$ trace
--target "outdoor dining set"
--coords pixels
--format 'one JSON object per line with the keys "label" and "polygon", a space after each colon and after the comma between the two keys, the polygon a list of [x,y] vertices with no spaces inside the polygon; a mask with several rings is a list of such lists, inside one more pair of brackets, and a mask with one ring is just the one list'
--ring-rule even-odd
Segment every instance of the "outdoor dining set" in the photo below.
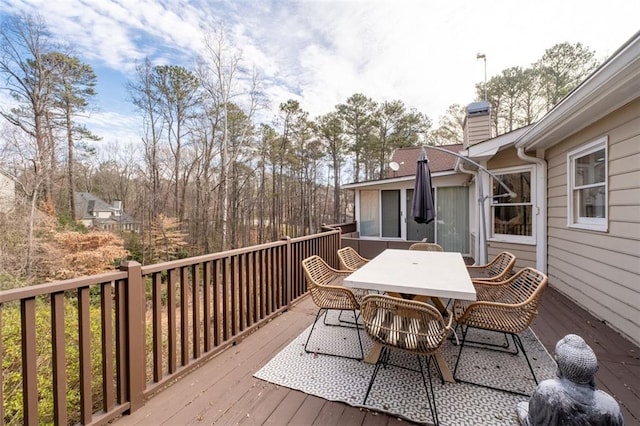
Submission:
{"label": "outdoor dining set", "polygon": [[[362,406],[366,404],[380,369],[390,365],[390,354],[395,351],[415,356],[417,368],[411,368],[421,375],[432,419],[435,424],[439,423],[431,371],[444,384],[461,382],[525,396],[530,394],[499,388],[482,381],[474,382],[459,376],[459,369],[467,360],[472,360],[474,351],[487,349],[509,352],[516,355],[521,352],[535,383],[539,383],[519,335],[528,329],[537,312],[537,307],[547,283],[546,275],[528,266],[514,272],[516,257],[508,252],[502,252],[486,265],[467,266],[460,253],[443,251],[441,246],[431,243],[415,243],[408,250],[388,249],[371,259],[364,258],[352,247],[344,247],[337,251],[341,269],[334,269],[319,256],[311,256],[301,261],[311,297],[319,309],[305,344],[305,351],[317,354],[354,358],[375,365]],[[332,353],[330,348],[309,348],[309,342],[320,319],[330,311],[339,311],[339,326],[352,328],[360,352],[350,355]],[[504,334],[504,343],[475,342],[469,333],[473,329]],[[459,348],[452,371],[442,355],[441,348],[449,338]],[[367,335],[374,343],[366,353],[363,338]]]}

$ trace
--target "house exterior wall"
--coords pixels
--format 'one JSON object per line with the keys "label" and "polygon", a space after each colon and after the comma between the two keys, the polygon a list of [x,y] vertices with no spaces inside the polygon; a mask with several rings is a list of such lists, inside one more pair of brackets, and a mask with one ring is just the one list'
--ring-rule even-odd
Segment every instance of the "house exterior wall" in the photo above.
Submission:
{"label": "house exterior wall", "polygon": [[500,252],[507,251],[516,256],[516,263],[514,268],[517,270],[527,267],[536,268],[536,246],[534,245],[509,243],[494,241],[488,241],[488,259],[491,260],[495,258]]}
{"label": "house exterior wall", "polygon": [[525,162],[517,156],[517,152],[515,147],[511,146],[505,149],[489,160],[487,162],[487,167],[489,170],[506,168],[518,166],[523,165],[530,165],[530,163]]}
{"label": "house exterior wall", "polygon": [[[640,345],[640,98],[547,150],[544,155],[548,163],[547,194],[548,234],[548,272],[550,284],[588,310]],[[568,200],[567,195],[567,152],[604,136],[608,136],[608,231],[602,232],[567,227]]]}
{"label": "house exterior wall", "polygon": [[[526,267],[531,267],[536,268],[536,244],[525,244],[494,240],[489,236],[488,247],[488,259],[489,261],[496,257],[501,251],[508,251],[516,256],[516,263],[515,268],[520,269]],[[511,146],[501,151],[487,162],[487,168],[493,171],[495,170],[521,166],[526,166],[533,167],[531,163],[524,161],[518,157],[515,147]],[[532,197],[535,196],[536,191],[532,191]],[[490,221],[490,216],[488,215],[488,221]],[[534,202],[534,205],[538,204]]]}

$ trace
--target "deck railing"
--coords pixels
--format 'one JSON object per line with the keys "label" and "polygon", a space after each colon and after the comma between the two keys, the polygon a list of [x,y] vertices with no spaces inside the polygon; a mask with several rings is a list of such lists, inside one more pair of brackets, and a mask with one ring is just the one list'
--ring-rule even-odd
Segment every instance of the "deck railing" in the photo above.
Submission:
{"label": "deck railing", "polygon": [[[164,263],[144,266],[132,261],[127,262],[116,272],[26,287],[0,292],[0,418],[3,424],[75,423],[102,424],[141,407],[146,399],[228,347],[237,343],[262,324],[287,309],[291,303],[307,292],[300,261],[311,255],[318,254],[334,267],[338,266],[337,251],[340,247],[340,232],[335,230],[299,238],[287,238],[271,243]],[[3,327],[10,312],[16,312],[20,319],[14,342]],[[52,393],[52,404],[43,404],[41,396]],[[21,396],[21,406],[16,407],[15,396]],[[20,348],[19,356],[15,356],[17,344]],[[20,377],[15,381],[16,368]],[[10,360],[12,353],[17,360]]]}

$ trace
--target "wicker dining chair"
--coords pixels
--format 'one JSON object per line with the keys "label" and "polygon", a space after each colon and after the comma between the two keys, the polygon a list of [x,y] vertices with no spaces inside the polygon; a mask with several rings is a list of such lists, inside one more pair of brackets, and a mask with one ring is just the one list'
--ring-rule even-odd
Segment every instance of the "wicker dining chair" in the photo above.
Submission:
{"label": "wicker dining chair", "polygon": [[[364,292],[355,291],[342,285],[343,278],[350,275],[352,271],[343,271],[332,268],[320,256],[314,255],[303,260],[302,265],[306,279],[308,289],[314,302],[319,309],[305,344],[305,351],[309,353],[316,353],[360,360],[364,358],[364,353],[360,331],[357,321],[359,316],[360,302],[364,296]],[[348,356],[308,349],[308,345],[318,320],[324,313],[324,324],[355,328],[360,348],[360,356]],[[351,311],[356,321],[351,325],[344,325],[343,320],[338,324],[331,324],[326,322],[327,313],[332,310],[343,311]]]}
{"label": "wicker dining chair", "polygon": [[[420,369],[410,369],[421,374],[434,424],[438,425],[438,416],[431,375],[431,363],[434,363],[443,383],[442,374],[435,359],[434,355],[446,340],[448,334],[451,330],[452,316],[450,314],[447,324],[438,310],[432,306],[422,302],[391,297],[384,295],[366,295],[361,305],[361,315],[364,323],[365,329],[374,341],[382,345],[382,350],[369,383],[363,403],[365,405],[381,366],[394,365],[389,362],[391,350],[399,350],[415,355]],[[426,373],[422,364],[426,363]],[[425,373],[428,377],[428,387]]]}
{"label": "wicker dining chair", "polygon": [[[494,331],[511,336],[516,350],[510,350],[507,344],[502,350],[517,356],[521,350],[536,384],[538,381],[521,340],[519,334],[528,329],[531,323],[537,314],[537,308],[544,289],[546,288],[548,279],[546,275],[532,268],[527,267],[522,269],[503,282],[482,284],[475,282],[477,301],[455,300],[453,306],[453,315],[458,325],[462,327],[462,339],[453,375],[456,380],[467,383],[520,395],[530,396],[521,392],[489,386],[485,384],[461,380],[456,376],[465,346],[477,346],[468,344],[467,335],[470,328]],[[489,349],[497,350],[495,346]]]}
{"label": "wicker dining chair", "polygon": [[370,259],[365,258],[360,255],[354,248],[348,246],[338,250],[337,253],[339,258],[340,264],[340,268],[343,270],[354,271],[358,269],[362,266],[369,262]]}
{"label": "wicker dining chair", "polygon": [[444,251],[443,247],[438,244],[434,243],[419,242],[412,244],[409,248],[409,250],[413,250],[430,251],[442,252]]}
{"label": "wicker dining chair", "polygon": [[509,252],[503,251],[496,256],[491,262],[483,265],[467,266],[467,269],[473,281],[486,282],[498,282],[503,281],[510,276],[516,261],[516,256]]}

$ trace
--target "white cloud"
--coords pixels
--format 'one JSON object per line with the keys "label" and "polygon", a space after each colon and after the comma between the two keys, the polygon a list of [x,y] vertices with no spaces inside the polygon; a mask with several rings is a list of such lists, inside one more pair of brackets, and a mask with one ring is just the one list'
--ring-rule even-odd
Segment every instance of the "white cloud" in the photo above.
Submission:
{"label": "white cloud", "polygon": [[95,112],[79,120],[81,124],[86,125],[93,133],[102,137],[102,141],[95,143],[98,145],[104,142],[118,141],[123,143],[138,142],[141,138],[140,128],[141,118],[136,115],[127,114],[111,111]]}
{"label": "white cloud", "polygon": [[[0,0],[0,10],[11,12],[40,12],[56,35],[71,42],[82,59],[118,70],[130,77],[136,62],[149,55],[156,63],[178,63],[189,67],[202,46],[203,30],[224,23],[237,47],[241,50],[247,68],[255,66],[264,79],[273,110],[290,98],[298,99],[312,117],[326,113],[355,93],[361,92],[377,101],[399,99],[425,113],[436,121],[452,103],[467,104],[475,99],[475,84],[484,79],[484,63],[475,59],[478,52],[486,54],[488,78],[511,66],[528,66],[542,55],[545,49],[565,41],[582,43],[602,57],[608,56],[638,30],[637,18],[640,14],[640,1],[610,0],[606,2],[541,0],[526,3],[509,0],[429,2],[421,0],[251,1],[182,1],[165,2],[146,0]],[[109,105],[103,105],[104,113],[128,115],[120,111],[108,111]]]}

